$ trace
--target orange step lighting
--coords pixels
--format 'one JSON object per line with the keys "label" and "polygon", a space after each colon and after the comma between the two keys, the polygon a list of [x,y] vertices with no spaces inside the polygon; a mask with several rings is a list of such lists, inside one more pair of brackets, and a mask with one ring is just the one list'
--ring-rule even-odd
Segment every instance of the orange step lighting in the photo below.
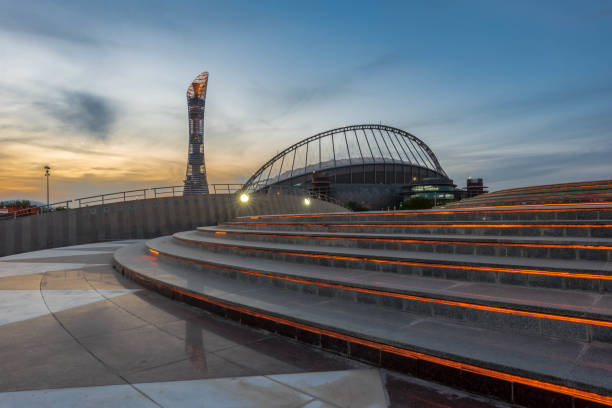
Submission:
{"label": "orange step lighting", "polygon": [[481,367],[477,365],[460,362],[447,358],[443,358],[421,352],[417,352],[406,348],[386,344],[345,334],[340,332],[321,328],[308,324],[298,322],[288,319],[270,315],[247,308],[230,304],[217,299],[179,288],[149,278],[134,271],[129,271],[139,280],[155,286],[170,290],[176,293],[248,315],[307,331],[324,335],[341,340],[360,344],[381,351],[428,362],[514,383],[518,383],[533,387],[598,403],[612,406],[612,397],[571,387],[555,384],[550,382],[537,380],[518,375],[506,373],[502,371]]}

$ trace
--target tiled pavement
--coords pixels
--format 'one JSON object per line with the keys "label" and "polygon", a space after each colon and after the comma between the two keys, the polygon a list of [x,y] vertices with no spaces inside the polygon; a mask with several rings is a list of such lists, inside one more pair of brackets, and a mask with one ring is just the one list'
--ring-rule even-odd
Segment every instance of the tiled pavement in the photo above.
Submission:
{"label": "tiled pavement", "polygon": [[234,323],[144,289],[117,274],[110,265],[114,249],[134,241],[122,241],[40,251],[0,258],[0,407],[48,406],[53,407],[109,406],[156,407],[164,406],[247,407],[487,407],[504,405],[423,381],[398,375]]}

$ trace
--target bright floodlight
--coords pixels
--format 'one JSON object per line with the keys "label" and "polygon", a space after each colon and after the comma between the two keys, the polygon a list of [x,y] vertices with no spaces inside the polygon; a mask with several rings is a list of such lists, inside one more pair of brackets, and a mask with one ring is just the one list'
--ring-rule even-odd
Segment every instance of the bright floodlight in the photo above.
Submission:
{"label": "bright floodlight", "polygon": [[249,196],[245,193],[243,193],[242,195],[241,193],[240,200],[243,204],[244,203],[248,202],[249,198]]}
{"label": "bright floodlight", "polygon": [[310,204],[310,200],[309,198],[305,198],[304,200],[304,204],[307,206],[311,205]]}

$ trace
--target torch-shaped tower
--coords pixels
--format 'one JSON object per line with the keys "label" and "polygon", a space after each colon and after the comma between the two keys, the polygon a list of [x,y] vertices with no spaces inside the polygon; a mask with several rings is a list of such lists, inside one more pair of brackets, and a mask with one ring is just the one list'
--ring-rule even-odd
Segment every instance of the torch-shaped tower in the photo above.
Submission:
{"label": "torch-shaped tower", "polygon": [[208,72],[203,72],[196,77],[190,85],[187,91],[188,114],[189,124],[189,139],[188,162],[184,187],[183,195],[209,194],[204,159],[204,119],[205,101],[208,78]]}

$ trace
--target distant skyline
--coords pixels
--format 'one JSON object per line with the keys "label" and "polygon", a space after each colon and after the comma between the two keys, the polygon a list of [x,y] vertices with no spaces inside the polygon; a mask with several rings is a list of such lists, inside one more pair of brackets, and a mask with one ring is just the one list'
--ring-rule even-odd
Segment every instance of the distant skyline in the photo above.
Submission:
{"label": "distant skyline", "polygon": [[349,124],[382,123],[411,132],[432,148],[446,172],[461,187],[468,176],[483,177],[491,190],[538,184],[612,178],[612,1],[468,1],[390,2],[328,1],[298,2],[264,1],[255,2],[51,1],[0,1],[0,200],[23,198],[44,201],[44,165],[51,165],[51,201],[143,187],[183,184],[188,138],[185,91],[193,78],[202,71],[210,72],[205,121],[205,151],[209,183],[243,182],[269,158],[295,142],[319,132]]}

